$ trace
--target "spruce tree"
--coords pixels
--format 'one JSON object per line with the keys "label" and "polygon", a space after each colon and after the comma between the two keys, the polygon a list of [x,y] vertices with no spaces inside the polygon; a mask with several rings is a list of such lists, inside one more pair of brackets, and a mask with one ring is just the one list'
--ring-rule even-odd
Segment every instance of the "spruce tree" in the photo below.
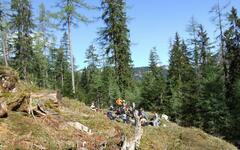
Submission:
{"label": "spruce tree", "polygon": [[159,56],[158,56],[156,48],[154,47],[150,52],[149,62],[150,72],[145,74],[144,77],[142,84],[143,84],[141,95],[141,99],[140,106],[146,109],[146,110],[157,111],[163,113],[167,113],[168,111],[168,106],[167,102],[164,97],[166,85],[165,84],[165,80],[163,76],[163,72],[161,66],[160,68]]}
{"label": "spruce tree", "polygon": [[170,55],[168,77],[168,84],[167,95],[171,108],[170,110],[171,114],[170,114],[173,118],[173,120],[178,120],[182,118],[183,117],[182,115],[183,107],[186,102],[183,101],[187,100],[190,100],[192,94],[190,88],[191,90],[190,82],[191,84],[192,78],[192,74],[193,70],[191,65],[190,62],[189,55],[185,42],[180,40],[178,33],[176,33],[175,40],[170,51]]}
{"label": "spruce tree", "polygon": [[100,77],[100,69],[98,68],[99,64],[99,57],[97,53],[96,52],[96,48],[92,45],[90,45],[88,49],[86,51],[86,58],[87,68],[86,68],[88,75],[88,81],[87,88],[88,90],[86,91],[88,94],[89,101],[87,102],[92,102],[92,101],[96,102],[99,107],[101,106],[100,85],[101,87],[100,82],[101,78]]}
{"label": "spruce tree", "polygon": [[7,9],[8,7],[7,3],[3,1],[1,1],[0,4],[0,43],[2,52],[1,52],[3,56],[4,63],[7,68],[8,64],[8,60],[9,46],[8,42],[9,26],[9,15],[10,15]]}
{"label": "spruce tree", "polygon": [[27,80],[29,80],[29,75],[32,71],[33,68],[31,62],[33,62],[32,57],[33,53],[32,42],[32,33],[34,26],[32,16],[31,4],[29,0],[12,0],[11,3],[11,8],[13,12],[12,14],[11,21],[11,26],[13,31],[17,34],[17,38],[14,39],[15,45],[15,49],[14,66],[19,72],[21,78]]}
{"label": "spruce tree", "polygon": [[32,47],[33,51],[33,55],[31,56],[34,61],[31,63],[33,68],[32,72],[31,73],[31,81],[37,85],[37,86],[42,87],[47,87],[47,80],[48,80],[46,76],[46,72],[48,71],[48,61],[47,56],[44,55],[43,46],[44,48],[44,43],[38,33],[36,34],[32,34],[34,35],[33,39],[34,41],[34,45]]}
{"label": "spruce tree", "polygon": [[102,18],[106,26],[99,31],[101,45],[105,48],[105,52],[109,57],[109,61],[113,64],[114,64],[117,82],[122,97],[125,98],[126,94],[126,90],[129,90],[129,86],[130,88],[132,84],[132,71],[131,62],[132,64],[130,49],[129,31],[127,27],[127,26],[126,4],[125,0],[103,0],[101,5],[103,11]]}
{"label": "spruce tree", "polygon": [[103,102],[104,106],[108,106],[112,104],[114,104],[116,97],[120,97],[121,96],[118,85],[117,84],[115,77],[115,73],[114,69],[111,65],[107,64],[103,65],[103,68],[101,72],[101,88],[100,88],[102,95]]}
{"label": "spruce tree", "polygon": [[240,34],[240,20],[238,16],[236,8],[232,8],[230,15],[228,16],[229,24],[229,28],[225,31],[224,36],[225,34],[226,53],[226,57],[228,64],[228,78],[226,90],[226,94],[227,102],[231,115],[232,119],[230,133],[233,138],[239,137],[240,135],[240,128],[238,125],[240,119],[239,115],[240,111],[240,96],[239,92],[240,82]]}
{"label": "spruce tree", "polygon": [[198,79],[200,81],[198,84],[199,89],[198,98],[195,105],[196,111],[195,115],[197,116],[197,120],[195,120],[194,125],[201,128],[210,133],[215,134],[222,134],[226,127],[228,122],[228,112],[224,98],[224,81],[221,74],[221,68],[217,64],[217,57],[212,54],[211,50],[213,47],[211,42],[210,44],[210,39],[207,34],[202,25],[200,25],[198,31],[198,46],[200,51],[199,56],[199,60],[200,68]]}

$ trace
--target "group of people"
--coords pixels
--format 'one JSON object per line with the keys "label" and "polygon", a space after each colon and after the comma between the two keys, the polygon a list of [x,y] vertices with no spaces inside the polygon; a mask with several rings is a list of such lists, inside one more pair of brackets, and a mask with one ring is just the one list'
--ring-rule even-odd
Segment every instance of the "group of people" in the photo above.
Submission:
{"label": "group of people", "polygon": [[135,125],[136,121],[134,115],[134,111],[137,110],[138,112],[138,116],[140,119],[141,125],[144,126],[149,126],[147,125],[155,126],[159,126],[160,122],[160,118],[158,114],[156,112],[151,118],[143,109],[143,108],[138,109],[135,107],[135,103],[132,103],[132,105],[130,105],[124,100],[120,98],[119,98],[115,100],[116,105],[115,106],[111,105],[107,113],[106,112],[107,117],[111,120],[115,120],[121,122]]}

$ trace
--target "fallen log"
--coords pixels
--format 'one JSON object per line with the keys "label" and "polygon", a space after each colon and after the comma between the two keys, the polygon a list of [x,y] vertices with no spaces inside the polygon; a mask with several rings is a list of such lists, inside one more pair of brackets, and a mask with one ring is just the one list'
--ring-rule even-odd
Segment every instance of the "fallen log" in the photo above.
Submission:
{"label": "fallen log", "polygon": [[42,92],[40,93],[29,93],[27,94],[25,93],[14,98],[14,99],[7,103],[7,106],[8,110],[13,111],[18,111],[25,112],[34,117],[37,116],[45,116],[49,114],[57,114],[57,113],[53,111],[56,110],[52,108],[57,107],[58,107],[61,99],[61,95],[59,92],[55,92],[47,93]]}
{"label": "fallen log", "polygon": [[4,102],[0,102],[0,118],[4,118],[8,116],[8,112],[6,103]]}
{"label": "fallen log", "polygon": [[31,95],[32,99],[41,99],[43,101],[47,101],[49,100],[53,102],[54,105],[55,103],[55,106],[59,106],[60,103],[62,99],[62,96],[60,92],[59,91],[55,91],[53,92],[46,92],[32,93]]}

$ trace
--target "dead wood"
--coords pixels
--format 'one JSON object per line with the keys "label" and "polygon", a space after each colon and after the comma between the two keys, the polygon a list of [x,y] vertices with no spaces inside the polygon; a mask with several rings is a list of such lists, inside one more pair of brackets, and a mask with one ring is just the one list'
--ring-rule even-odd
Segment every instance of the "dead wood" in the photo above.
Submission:
{"label": "dead wood", "polygon": [[33,93],[32,92],[31,97],[34,99],[41,99],[41,101],[49,101],[49,100],[53,102],[54,106],[57,106],[55,107],[59,106],[60,103],[62,99],[62,97],[61,93],[57,91],[58,92],[53,91],[55,92],[49,92],[51,93],[47,92]]}
{"label": "dead wood", "polygon": [[4,118],[8,116],[8,112],[6,103],[4,102],[0,102],[0,118]]}
{"label": "dead wood", "polygon": [[123,140],[124,138],[123,144],[121,148],[121,150],[133,150],[137,149],[140,145],[140,141],[143,133],[143,130],[141,126],[140,117],[138,116],[138,112],[136,109],[134,113],[135,123],[136,123],[135,126],[135,132],[134,137],[133,137],[128,140],[126,136],[124,136]]}

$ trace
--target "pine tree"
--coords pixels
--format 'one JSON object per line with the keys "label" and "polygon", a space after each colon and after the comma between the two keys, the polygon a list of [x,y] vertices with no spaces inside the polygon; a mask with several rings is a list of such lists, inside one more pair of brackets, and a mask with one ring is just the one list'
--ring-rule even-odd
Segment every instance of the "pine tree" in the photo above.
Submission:
{"label": "pine tree", "polygon": [[11,3],[11,8],[13,12],[11,19],[11,26],[13,31],[17,33],[17,38],[14,39],[15,43],[15,49],[14,66],[19,72],[20,73],[20,77],[26,80],[29,80],[29,75],[31,72],[33,68],[31,63],[29,62],[33,62],[32,57],[33,53],[32,42],[32,33],[34,26],[32,16],[31,4],[29,0],[12,0]]}
{"label": "pine tree", "polygon": [[150,63],[149,62],[150,72],[145,74],[142,84],[143,84],[143,86],[141,94],[141,102],[140,106],[146,109],[147,110],[157,111],[163,113],[167,113],[167,108],[169,107],[167,104],[167,103],[164,98],[166,84],[165,86],[165,80],[163,76],[163,72],[161,67],[160,66],[159,57],[156,51],[157,51],[155,47],[150,51],[150,55],[149,59]]}
{"label": "pine tree", "polygon": [[225,25],[224,16],[224,12],[223,12],[228,6],[228,4],[227,4],[222,7],[221,8],[219,0],[218,1],[218,3],[212,7],[211,11],[210,12],[214,15],[212,19],[212,20],[216,25],[218,31],[218,35],[216,39],[220,41],[220,45],[219,52],[218,52],[221,58],[220,61],[222,65],[223,71],[224,81],[225,86],[227,82],[227,67],[226,56],[226,52],[224,40],[224,29]]}
{"label": "pine tree", "polygon": [[102,94],[103,104],[104,106],[108,106],[114,103],[116,98],[121,96],[119,89],[119,88],[115,79],[115,73],[114,69],[111,65],[105,64],[103,67],[101,74],[101,85],[100,89]]}
{"label": "pine tree", "polygon": [[71,72],[69,69],[70,64],[69,61],[69,55],[67,51],[67,33],[65,32],[60,42],[60,47],[58,48],[51,49],[51,59],[50,64],[52,67],[51,71],[49,72],[49,76],[50,76],[54,79],[53,82],[54,88],[60,91],[65,96],[73,97],[71,90]]}
{"label": "pine tree", "polygon": [[54,35],[52,34],[54,29],[57,29],[57,25],[53,23],[54,19],[53,21],[54,18],[52,18],[52,13],[48,10],[46,8],[44,4],[45,3],[41,3],[39,6],[38,11],[40,12],[38,12],[37,23],[38,23],[37,26],[38,31],[40,32],[42,36],[42,41],[43,39],[45,43],[45,47],[43,48],[47,48],[50,45],[49,40],[53,40],[52,39]]}
{"label": "pine tree", "polygon": [[232,119],[230,133],[232,134],[233,138],[238,137],[240,136],[240,129],[238,125],[237,125],[240,120],[239,114],[240,112],[240,100],[239,102],[240,96],[239,88],[240,86],[240,50],[239,52],[240,46],[240,20],[238,16],[236,8],[232,8],[230,15],[228,16],[229,24],[230,24],[229,29],[225,31],[224,36],[225,34],[226,53],[226,57],[228,64],[228,78],[226,90],[226,94],[227,102],[231,115]]}
{"label": "pine tree", "polygon": [[[50,13],[45,7],[44,3],[42,3],[39,5],[38,12],[38,16],[36,19],[37,38],[38,45],[38,49],[41,50],[44,56],[47,57],[49,57],[49,51],[51,43],[55,37],[54,38],[54,34],[52,34],[52,29],[56,28],[55,27],[53,23],[51,21]],[[42,79],[43,85],[45,88],[50,87],[49,78],[49,63],[48,58],[47,59],[48,63],[45,63],[46,67],[42,71],[41,69],[42,73],[44,79]]]}
{"label": "pine tree", "polygon": [[96,51],[95,47],[92,45],[90,45],[88,49],[86,51],[86,58],[87,68],[86,68],[88,75],[88,79],[87,89],[89,90],[85,91],[88,93],[89,102],[95,101],[97,103],[100,108],[101,105],[100,94],[100,79],[101,81],[100,74],[100,70],[98,69],[99,63],[99,59],[97,54]]}
{"label": "pine tree", "polygon": [[54,14],[55,17],[60,20],[60,22],[63,27],[67,27],[68,34],[67,32],[68,38],[68,51],[70,55],[71,68],[72,82],[72,92],[74,95],[76,91],[75,86],[74,67],[74,58],[72,52],[72,47],[71,32],[72,26],[77,26],[78,24],[78,22],[82,22],[86,23],[89,22],[89,19],[85,16],[80,13],[79,14],[79,9],[83,8],[87,9],[91,8],[88,4],[83,1],[85,0],[62,0],[61,2],[57,3],[57,7],[60,8],[60,11]]}
{"label": "pine tree", "polygon": [[7,2],[0,2],[0,39],[2,52],[4,63],[7,68],[8,64],[8,60],[9,46],[8,42],[9,26],[9,22],[8,24],[9,18],[9,14],[8,9],[7,11],[8,5],[5,3]]}
{"label": "pine tree", "polygon": [[181,119],[183,116],[181,114],[183,110],[183,104],[185,104],[184,100],[191,100],[191,96],[192,94],[190,88],[191,90],[191,84],[193,71],[192,67],[190,63],[189,54],[186,47],[185,42],[180,40],[179,36],[176,32],[175,40],[170,51],[169,69],[168,76],[168,83],[167,96],[171,107],[170,111],[171,113],[170,115],[176,120]]}
{"label": "pine tree", "polygon": [[34,34],[33,41],[34,39],[34,43],[32,47],[33,51],[33,55],[31,56],[34,61],[31,64],[33,68],[32,72],[31,73],[31,81],[37,85],[37,86],[42,87],[46,87],[47,81],[46,73],[48,70],[48,60],[46,56],[44,55],[43,46],[44,48],[44,43],[40,37],[39,38],[38,34]]}
{"label": "pine tree", "polygon": [[99,60],[98,56],[99,57],[96,51],[96,47],[95,49],[94,45],[90,45],[88,49],[87,49],[85,54],[86,58],[85,63],[87,63],[88,67],[88,69],[90,69],[94,71],[95,70],[96,70],[99,65]]}
{"label": "pine tree", "polygon": [[126,92],[132,84],[132,72],[131,61],[132,63],[130,49],[129,31],[127,27],[126,4],[125,0],[103,0],[101,5],[103,10],[102,18],[106,26],[99,32],[100,36],[101,45],[105,48],[105,52],[109,57],[110,63],[114,64],[117,82],[122,97],[125,98],[126,94]]}
{"label": "pine tree", "polygon": [[188,39],[188,47],[191,53],[192,62],[194,69],[195,67],[196,74],[198,73],[198,69],[199,65],[198,63],[199,57],[198,59],[199,55],[199,50],[197,44],[197,39],[198,31],[199,23],[194,19],[196,18],[192,17],[188,26],[187,27],[187,32],[189,33],[190,37],[190,39]]}
{"label": "pine tree", "polygon": [[199,89],[198,98],[195,105],[196,111],[197,120],[195,120],[194,125],[201,128],[210,133],[215,134],[222,134],[225,129],[227,125],[228,121],[228,112],[224,98],[224,81],[220,73],[221,69],[217,64],[217,59],[215,55],[215,58],[211,52],[212,45],[206,31],[204,30],[202,25],[200,25],[198,31],[198,46],[200,51],[199,56],[199,60],[200,68],[198,81],[199,80],[198,84]]}

